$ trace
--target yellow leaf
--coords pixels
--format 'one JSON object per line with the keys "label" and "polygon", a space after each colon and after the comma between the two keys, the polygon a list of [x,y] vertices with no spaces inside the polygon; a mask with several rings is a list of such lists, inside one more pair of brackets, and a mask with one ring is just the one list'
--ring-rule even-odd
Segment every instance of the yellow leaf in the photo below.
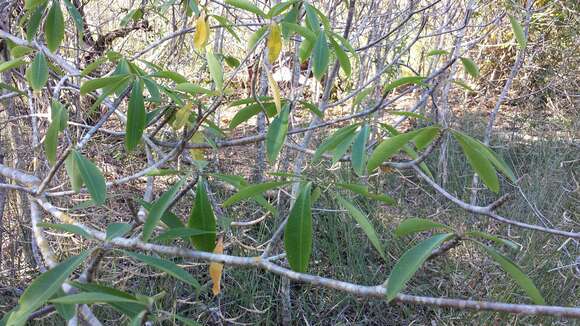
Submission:
{"label": "yellow leaf", "polygon": [[[209,267],[209,271],[213,284],[212,291],[215,297],[221,292],[221,277],[223,269],[223,264],[221,263],[211,262]],[[219,237],[216,245],[214,249],[214,254],[223,254],[223,237]]]}
{"label": "yellow leaf", "polygon": [[269,36],[267,41],[268,55],[268,60],[271,65],[276,61],[280,54],[282,47],[282,41],[280,28],[278,24],[274,23],[270,25],[270,31]]}
{"label": "yellow leaf", "polygon": [[193,107],[192,103],[187,103],[175,113],[175,118],[172,125],[175,130],[179,130],[186,126],[187,125],[189,125],[189,117],[191,113]]}
{"label": "yellow leaf", "polygon": [[[204,156],[205,150],[202,148],[194,148],[189,151],[193,160],[197,160],[199,161],[204,160]],[[202,132],[198,131],[192,136],[191,141],[194,144],[200,144],[204,143],[204,137]]]}
{"label": "yellow leaf", "polygon": [[277,111],[278,112],[282,111],[281,110],[281,101],[280,90],[277,83],[274,79],[272,74],[269,70],[267,76],[268,77],[268,81],[270,90],[271,90],[274,101]]}
{"label": "yellow leaf", "polygon": [[207,43],[209,36],[209,26],[204,13],[203,13],[196,19],[196,30],[194,36],[194,45],[197,50],[203,50]]}

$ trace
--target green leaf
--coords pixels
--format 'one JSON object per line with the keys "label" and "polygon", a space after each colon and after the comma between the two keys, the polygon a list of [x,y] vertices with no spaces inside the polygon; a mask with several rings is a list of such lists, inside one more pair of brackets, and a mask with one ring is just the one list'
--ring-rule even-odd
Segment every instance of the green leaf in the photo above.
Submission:
{"label": "green leaf", "polygon": [[6,325],[24,325],[29,315],[44,304],[48,300],[58,291],[63,283],[69,276],[86,258],[90,253],[90,251],[85,251],[77,256],[72,256],[46,272],[35,278],[20,297],[17,309],[13,311]]}
{"label": "green leaf", "polygon": [[127,303],[140,304],[140,301],[138,301],[119,296],[98,292],[81,292],[81,293],[69,295],[62,297],[50,300],[49,302],[55,303],[66,304],[82,304],[105,303]]}
{"label": "green leaf", "polygon": [[311,201],[311,182],[303,186],[289,214],[288,220],[284,232],[284,245],[288,262],[293,271],[305,273],[307,271],[312,249],[312,224]]}
{"label": "green leaf", "polygon": [[465,81],[457,79],[455,79],[451,82],[463,88],[469,92],[476,93],[478,92],[474,89],[468,84]]}
{"label": "green leaf", "polygon": [[266,25],[261,27],[252,34],[248,40],[248,47],[247,45],[248,50],[252,50],[256,45],[264,36],[268,29],[268,25]]}
{"label": "green leaf", "polygon": [[15,59],[7,61],[0,63],[0,73],[19,66],[25,63],[24,59],[20,58],[16,58],[18,59]]}
{"label": "green leaf", "polygon": [[403,77],[396,80],[390,83],[384,88],[383,92],[388,92],[393,90],[398,87],[411,84],[415,84],[425,86],[427,85],[423,82],[425,79],[425,77],[419,76],[409,76],[407,77]]}
{"label": "green leaf", "polygon": [[417,150],[421,150],[427,147],[436,137],[439,134],[440,130],[439,126],[433,126],[429,127],[426,127],[420,130],[415,137],[414,140]]}
{"label": "green leaf", "polygon": [[24,5],[25,10],[31,10],[36,8],[41,5],[45,4],[47,0],[25,0],[24,3],[25,7]]}
{"label": "green leaf", "polygon": [[523,29],[522,26],[515,17],[509,15],[509,18],[512,29],[517,42],[520,48],[521,49],[522,49],[526,48],[527,44],[527,40]]}
{"label": "green leaf", "polygon": [[321,33],[320,24],[316,10],[313,6],[308,3],[305,3],[304,10],[305,8],[306,16],[306,21],[307,25],[312,31],[316,33],[316,34]]}
{"label": "green leaf", "polygon": [[327,41],[325,33],[321,32],[316,40],[314,44],[312,61],[312,70],[315,77],[320,80],[326,72],[328,67],[329,61],[329,50]]}
{"label": "green leaf", "polygon": [[381,164],[400,151],[403,147],[405,145],[414,138],[421,129],[401,134],[394,136],[383,141],[378,145],[372,153],[368,161],[367,166],[367,170],[370,172],[379,167]]}
{"label": "green leaf", "polygon": [[400,223],[394,232],[396,236],[401,237],[425,231],[430,230],[441,228],[447,231],[452,231],[452,229],[444,224],[438,223],[428,219],[416,218],[409,218]]}
{"label": "green leaf", "polygon": [[192,236],[191,241],[196,248],[208,252],[212,252],[215,246],[216,236],[216,221],[211,203],[208,197],[203,178],[200,178],[197,184],[195,203],[192,209],[188,223],[189,227],[199,230],[213,232],[208,234]]}
{"label": "green leaf", "polygon": [[246,186],[242,188],[236,193],[223,202],[222,206],[225,208],[230,206],[240,201],[248,198],[252,198],[268,190],[280,187],[284,185],[291,183],[290,181],[277,181],[271,182],[257,184]]}
{"label": "green leaf", "polygon": [[214,81],[216,89],[221,92],[223,88],[223,69],[221,63],[212,51],[207,50],[206,57],[208,64],[209,71],[211,76]]}
{"label": "green leaf", "polygon": [[[215,177],[234,186],[237,190],[248,186],[248,182],[241,176],[217,174],[211,174]],[[256,202],[269,211],[275,216],[277,215],[277,211],[275,207],[268,202],[262,195],[257,195],[252,198],[257,201]]]}
{"label": "green leaf", "polygon": [[216,92],[202,87],[192,83],[180,83],[175,86],[177,90],[189,93],[195,95],[200,94],[217,95],[217,93]]}
{"label": "green leaf", "polygon": [[138,302],[136,297],[126,292],[121,291],[117,289],[94,283],[88,283],[70,282],[73,286],[85,292],[97,292],[124,298],[135,301],[135,303],[121,302],[120,303],[114,302],[109,302],[109,305],[113,308],[122,313],[130,317],[137,315],[146,309],[142,302]]}
{"label": "green leaf", "polygon": [[188,227],[178,227],[174,228],[171,228],[155,238],[155,241],[159,242],[163,242],[179,238],[186,240],[193,236],[204,235],[208,235],[215,234],[215,231],[209,231],[196,229]]}
{"label": "green leaf", "polygon": [[89,160],[76,151],[73,151],[72,155],[74,156],[75,162],[78,168],[83,181],[96,204],[101,205],[105,202],[106,198],[106,185],[105,180],[101,172],[97,166]]}
{"label": "green leaf", "polygon": [[492,191],[496,193],[499,192],[499,182],[496,171],[493,165],[485,155],[481,151],[474,147],[474,144],[465,138],[463,134],[456,132],[452,132],[454,137],[458,142],[474,171],[478,174],[485,185]]}
{"label": "green leaf", "polygon": [[419,244],[405,252],[393,268],[389,276],[387,283],[387,300],[392,301],[405,286],[406,284],[413,276],[419,268],[431,254],[431,252],[435,249],[442,243],[450,238],[454,234],[450,233],[445,234],[438,234],[419,243]]}
{"label": "green leaf", "polygon": [[117,84],[121,82],[129,79],[131,77],[128,75],[115,75],[113,76],[100,78],[89,80],[85,82],[81,85],[80,91],[81,95],[85,95],[95,90],[111,86]]}
{"label": "green leaf", "polygon": [[340,203],[350,214],[356,221],[360,226],[367,236],[372,245],[373,245],[383,259],[386,260],[386,258],[384,250],[380,240],[373,226],[366,216],[352,203],[338,195],[337,194],[337,198]]}
{"label": "green leaf", "polygon": [[348,56],[346,53],[338,43],[332,38],[330,38],[330,41],[333,47],[335,53],[339,62],[341,69],[342,69],[348,78],[351,75],[352,69]]}
{"label": "green leaf", "polygon": [[48,128],[46,132],[44,141],[43,143],[46,156],[49,162],[53,165],[56,163],[58,142],[59,123],[53,121]]}
{"label": "green leaf", "polygon": [[448,55],[449,53],[448,51],[444,50],[432,50],[427,53],[427,56],[442,55]]}
{"label": "green leaf", "polygon": [[176,314],[174,314],[173,317],[183,323],[184,325],[189,326],[201,326],[203,325],[195,321],[181,316]]}
{"label": "green leaf", "polygon": [[506,162],[487,146],[478,140],[458,131],[453,132],[459,134],[461,138],[476,150],[478,151],[490,161],[495,167],[498,170],[503,174],[510,180],[515,183],[516,177],[511,169]]}
{"label": "green leaf", "polygon": [[48,48],[51,52],[55,52],[58,48],[64,38],[65,31],[63,14],[60,5],[59,1],[53,1],[53,2],[45,21],[45,36]]}
{"label": "green leaf", "polygon": [[181,179],[170,188],[161,195],[153,204],[149,210],[149,213],[143,227],[142,236],[143,241],[148,241],[158,223],[165,212],[171,203],[173,199],[184,183],[185,179]]}
{"label": "green leaf", "polygon": [[83,237],[87,239],[91,239],[94,237],[91,235],[82,228],[76,225],[70,224],[62,224],[42,223],[41,223],[36,224],[40,227],[45,228],[50,228],[61,231],[69,233],[72,233]]}
{"label": "green leaf", "polygon": [[77,193],[79,192],[83,184],[83,179],[78,166],[74,158],[74,155],[68,155],[65,161],[65,169],[71,183],[71,186],[74,192]]}
{"label": "green leaf", "polygon": [[112,223],[108,225],[107,224],[106,235],[106,241],[109,241],[115,238],[124,236],[124,235],[132,229],[131,225],[126,223]]}
{"label": "green leaf", "polygon": [[509,259],[493,248],[485,245],[476,241],[479,246],[498,263],[499,263],[503,270],[509,274],[516,282],[526,293],[532,300],[536,304],[541,305],[545,305],[546,303],[543,297],[531,279],[513,262]]}
{"label": "green leaf", "polygon": [[266,18],[267,16],[262,10],[255,5],[249,1],[245,0],[226,0],[225,3],[232,6],[251,12],[263,18]]}
{"label": "green leaf", "polygon": [[48,65],[45,56],[42,52],[38,52],[30,66],[26,72],[26,77],[28,81],[29,85],[33,90],[38,91],[42,89],[47,82],[49,73],[48,70]]}
{"label": "green leaf", "polygon": [[[74,318],[76,311],[76,306],[73,304],[55,304],[55,308],[61,317],[67,321],[73,318]],[[66,295],[66,293],[60,288],[54,296],[53,298],[61,297]]]}
{"label": "green leaf", "polygon": [[338,145],[346,139],[355,134],[356,129],[358,126],[358,124],[353,124],[341,128],[336,131],[333,135],[326,139],[323,143],[319,145],[312,159],[313,162],[318,162],[324,153],[334,150]]}
{"label": "green leaf", "polygon": [[312,103],[307,101],[299,101],[299,103],[309,110],[312,113],[321,119],[325,118],[324,117],[324,113],[321,111],[320,111],[318,107]]}
{"label": "green leaf", "polygon": [[377,200],[382,202],[388,205],[395,205],[396,201],[391,197],[385,194],[376,194],[369,192],[368,187],[364,185],[356,184],[336,184],[340,187],[361,195],[373,200]]}
{"label": "green leaf", "polygon": [[186,83],[187,79],[182,75],[178,73],[173,71],[169,71],[165,70],[166,71],[158,71],[151,75],[151,77],[163,78],[172,80],[176,83]]}
{"label": "green leaf", "polygon": [[334,164],[340,160],[344,155],[347,151],[348,149],[355,139],[356,133],[352,132],[353,133],[348,133],[346,137],[341,140],[336,146],[334,150],[332,161],[332,164]]}
{"label": "green leaf", "polygon": [[26,35],[29,42],[33,40],[33,39],[36,35],[40,26],[45,9],[45,5],[43,0],[43,4],[37,8],[35,10],[30,17],[28,22],[27,25]]}
{"label": "green leaf", "polygon": [[311,54],[314,46],[315,41],[310,41],[309,39],[305,38],[302,42],[299,49],[299,56],[300,62],[306,62],[306,61]]}
{"label": "green leaf", "polygon": [[313,43],[316,41],[317,37],[316,33],[313,32],[307,28],[304,27],[295,23],[285,22],[281,23],[283,34],[285,29],[289,34],[291,32],[296,33],[303,37],[303,38],[308,39],[309,42]]}
{"label": "green leaf", "polygon": [[261,112],[265,111],[268,117],[274,117],[277,113],[275,103],[272,102],[262,103],[263,104],[257,103],[251,104],[238,111],[236,115],[232,119],[229,125],[229,128],[232,129],[236,128],[240,124],[245,122],[254,116]]}
{"label": "green leaf", "polygon": [[520,245],[510,240],[498,237],[484,232],[478,231],[470,231],[464,233],[464,236],[469,237],[475,237],[491,241],[497,243],[495,244],[504,245],[513,250],[518,250],[520,249]]}
{"label": "green leaf", "polygon": [[266,146],[268,159],[271,164],[275,162],[284,144],[287,135],[290,107],[287,103],[284,107],[278,116],[273,120],[268,129],[266,137]]}
{"label": "green leaf", "polygon": [[166,273],[177,279],[182,281],[190,285],[195,288],[201,287],[197,280],[192,277],[189,273],[174,263],[166,260],[151,256],[145,255],[139,253],[124,251],[125,254],[138,260],[150,266]]}
{"label": "green leaf", "polygon": [[459,57],[463,65],[465,70],[468,74],[474,78],[478,77],[479,75],[479,69],[478,67],[472,59],[463,57]]}
{"label": "green leaf", "polygon": [[71,0],[64,0],[64,3],[70,16],[72,17],[76,27],[78,33],[82,36],[82,35],[84,31],[84,23],[81,15],[77,8],[69,1]]}
{"label": "green leaf", "polygon": [[[146,99],[151,102],[160,103],[161,101],[161,95],[157,84],[154,80],[147,78],[143,78],[143,82],[149,93],[149,97]],[[146,121],[150,121],[147,118]],[[147,113],[146,116],[148,117]]]}
{"label": "green leaf", "polygon": [[133,82],[131,94],[128,105],[125,141],[125,146],[128,151],[133,150],[139,143],[146,125],[146,112],[144,106],[144,100],[143,98],[141,81],[137,79]]}

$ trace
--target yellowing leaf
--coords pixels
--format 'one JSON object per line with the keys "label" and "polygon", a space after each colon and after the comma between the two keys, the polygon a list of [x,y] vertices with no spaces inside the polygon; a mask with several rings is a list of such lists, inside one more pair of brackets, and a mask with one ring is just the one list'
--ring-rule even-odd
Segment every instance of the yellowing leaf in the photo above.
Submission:
{"label": "yellowing leaf", "polygon": [[282,48],[282,44],[281,31],[279,25],[274,22],[270,27],[270,31],[269,36],[267,41],[268,55],[268,60],[271,65],[276,61],[280,54]]}
{"label": "yellowing leaf", "polygon": [[192,103],[187,103],[175,113],[175,120],[174,120],[172,125],[175,130],[179,130],[189,124],[189,117],[191,113],[193,107]]}
{"label": "yellowing leaf", "polygon": [[[204,160],[204,156],[205,150],[202,148],[194,148],[189,151],[193,160],[197,160],[199,161]],[[204,143],[204,137],[202,131],[198,131],[192,136],[191,141],[194,144],[200,144]]]}
{"label": "yellowing leaf", "polygon": [[[223,264],[221,263],[211,262],[209,268],[209,273],[213,283],[212,291],[215,297],[221,292],[221,277],[223,269]],[[223,254],[223,248],[224,250],[223,242],[223,238],[220,236],[214,249],[214,254]]]}
{"label": "yellowing leaf", "polygon": [[267,75],[268,79],[269,87],[272,93],[272,97],[273,97],[277,112],[281,112],[281,101],[280,90],[277,83],[274,79],[272,74],[269,70]]}
{"label": "yellowing leaf", "polygon": [[205,48],[209,37],[209,26],[205,14],[202,13],[196,21],[196,30],[194,36],[194,45],[197,50],[201,50]]}

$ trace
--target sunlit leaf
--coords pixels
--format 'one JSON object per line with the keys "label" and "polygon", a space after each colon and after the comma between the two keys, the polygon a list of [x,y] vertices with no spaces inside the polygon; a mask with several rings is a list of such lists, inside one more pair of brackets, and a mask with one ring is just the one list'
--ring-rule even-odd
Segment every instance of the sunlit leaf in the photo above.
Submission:
{"label": "sunlit leaf", "polygon": [[342,197],[337,195],[337,198],[341,205],[341,206],[345,208],[356,221],[365,233],[371,243],[379,253],[384,260],[386,260],[386,258],[384,250],[380,240],[373,226],[366,216],[352,203]]}
{"label": "sunlit leaf", "polygon": [[270,24],[269,35],[267,40],[268,58],[268,62],[273,65],[279,56],[282,49],[282,42],[280,26],[276,23]]}
{"label": "sunlit leaf", "polygon": [[242,200],[255,197],[257,195],[261,194],[266,191],[272,189],[280,187],[287,184],[292,183],[289,181],[276,181],[270,182],[257,184],[253,185],[249,185],[242,188],[235,194],[230,197],[225,201],[223,202],[222,207],[228,207]]}
{"label": "sunlit leaf", "polygon": [[196,28],[194,36],[194,45],[197,50],[204,50],[206,45],[209,38],[209,25],[207,21],[207,18],[203,12],[197,19],[195,25]]}
{"label": "sunlit leaf", "polygon": [[142,237],[143,241],[148,241],[154,230],[163,215],[173,200],[173,199],[182,186],[186,179],[181,179],[170,188],[161,195],[154,203],[149,210],[149,213],[145,222],[143,226]]}
{"label": "sunlit leaf", "polygon": [[394,299],[405,286],[406,284],[430,255],[432,251],[438,247],[442,243],[452,237],[453,233],[449,233],[445,234],[438,234],[419,243],[419,244],[405,252],[392,269],[387,282],[387,300],[390,301]]}
{"label": "sunlit leaf", "polygon": [[432,221],[433,220],[418,218],[409,218],[400,223],[393,233],[399,237],[401,237],[416,233],[430,230],[437,229],[451,230],[452,229],[443,224]]}
{"label": "sunlit leaf", "polygon": [[284,245],[288,262],[293,270],[299,272],[306,272],[307,271],[312,249],[312,224],[311,201],[311,184],[303,186],[291,209],[284,232]]}
{"label": "sunlit leaf", "polygon": [[78,168],[83,181],[96,204],[101,205],[105,202],[106,198],[106,185],[105,180],[101,172],[97,166],[78,152],[74,150],[72,154],[74,156],[75,162]]}
{"label": "sunlit leaf", "polygon": [[216,221],[211,202],[210,202],[204,183],[204,179],[200,178],[197,184],[196,194],[194,206],[191,212],[188,224],[189,227],[200,230],[212,232],[213,233],[192,236],[191,241],[196,248],[207,252],[212,252],[215,246],[216,236]]}
{"label": "sunlit leaf", "polygon": [[278,156],[286,139],[288,128],[288,122],[289,118],[290,106],[286,104],[285,106],[275,119],[272,122],[268,128],[266,139],[266,147],[268,159],[270,163],[274,163]]}
{"label": "sunlit leaf", "polygon": [[479,76],[479,69],[478,67],[472,59],[463,57],[460,57],[460,59],[466,72],[471,76],[475,78]]}
{"label": "sunlit leaf", "polygon": [[232,6],[251,12],[259,16],[264,18],[268,16],[264,13],[264,12],[251,2],[247,0],[226,0],[225,3]]}
{"label": "sunlit leaf", "polygon": [[63,14],[60,5],[59,1],[53,1],[53,2],[45,21],[45,36],[48,49],[52,52],[56,51],[64,38],[65,31]]}
{"label": "sunlit leaf", "polygon": [[68,277],[87,257],[91,251],[85,251],[79,255],[70,257],[53,268],[42,274],[32,281],[31,283],[20,297],[18,303],[17,309],[13,311],[8,320],[7,325],[24,325],[29,315],[44,304],[48,300],[58,291],[63,283]]}
{"label": "sunlit leaf", "polygon": [[199,288],[200,285],[196,279],[191,276],[192,275],[174,263],[173,262],[156,257],[128,251],[124,251],[125,254],[146,264],[154,268],[164,272],[175,278],[184,282],[190,285],[195,288]]}
{"label": "sunlit leaf", "polygon": [[496,193],[499,192],[499,182],[496,171],[493,165],[481,150],[474,146],[474,143],[465,138],[463,134],[457,132],[453,132],[454,137],[460,145],[470,165],[479,176],[485,185],[492,191]]}

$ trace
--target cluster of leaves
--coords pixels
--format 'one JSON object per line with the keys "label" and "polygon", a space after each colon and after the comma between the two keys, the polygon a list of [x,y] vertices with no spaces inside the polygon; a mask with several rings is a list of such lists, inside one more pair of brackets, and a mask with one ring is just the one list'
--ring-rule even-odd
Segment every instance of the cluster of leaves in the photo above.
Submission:
{"label": "cluster of leaves", "polygon": [[[106,62],[115,64],[114,71],[109,76],[85,80],[80,89],[81,95],[97,98],[91,110],[103,103],[108,97],[128,94],[125,146],[127,151],[137,150],[146,129],[165,114],[170,114],[171,126],[177,131],[190,128],[197,122],[219,138],[225,131],[197,115],[206,109],[204,99],[223,95],[226,87],[223,62],[234,68],[241,64],[238,59],[213,52],[206,48],[210,36],[209,19],[213,19],[239,40],[231,24],[223,17],[209,14],[193,0],[184,1],[188,14],[196,14],[194,43],[196,49],[205,53],[211,84],[192,83],[178,73],[149,62],[142,61],[146,68],[112,51],[83,69],[81,76],[86,77]],[[375,146],[369,146],[369,138],[375,127],[369,120],[350,124],[337,130],[318,147],[312,159],[315,163],[330,152],[333,164],[347,156],[355,173],[362,177],[382,166],[394,156],[402,152],[414,159],[444,132],[450,132],[458,143],[471,166],[490,190],[497,193],[500,188],[498,172],[515,181],[515,176],[506,163],[482,142],[456,130],[445,130],[436,125],[401,133],[391,126],[381,124],[376,131],[383,130],[389,134]],[[284,41],[297,34],[303,38],[298,57],[303,61],[311,59],[313,75],[320,81],[326,74],[331,60],[336,59],[345,75],[349,77],[352,71],[351,59],[358,56],[349,42],[334,31],[327,17],[309,2],[296,0],[277,3],[267,13],[247,0],[226,0],[225,3],[270,21],[256,31],[247,42],[251,52],[265,39],[267,64],[273,64],[281,56]],[[154,304],[162,295],[151,297],[124,292],[101,284],[69,282],[77,291],[73,294],[64,294],[62,285],[90,254],[89,250],[66,260],[34,280],[22,295],[16,308],[1,320],[0,324],[23,325],[31,313],[47,302],[54,304],[61,315],[68,320],[74,316],[74,304],[106,303],[131,319],[135,326],[154,310]],[[197,183],[195,200],[187,224],[169,210],[188,177],[183,177],[153,202],[140,202],[149,211],[140,236],[144,242],[168,243],[180,239],[201,251],[223,254],[223,241],[217,237],[218,229],[214,212],[206,190],[206,178],[200,177]],[[386,282],[387,300],[394,300],[420,267],[444,242],[456,239],[471,241],[497,262],[526,292],[535,303],[543,304],[544,300],[530,279],[509,259],[481,240],[514,247],[513,243],[489,234],[474,231],[460,234],[448,226],[422,219],[408,219],[394,231],[400,237],[424,231],[443,230],[409,249],[394,266]],[[313,238],[312,206],[320,194],[320,189],[307,178],[290,181],[274,181],[258,184],[249,184],[242,177],[216,174],[211,176],[232,184],[238,191],[222,203],[227,208],[243,200],[253,200],[274,215],[278,212],[262,195],[265,191],[300,182],[300,190],[290,210],[284,232],[284,246],[289,266],[296,272],[307,272],[312,253]],[[291,111],[299,106],[318,116],[323,116],[316,106],[306,101],[295,103],[283,98],[276,82],[269,71],[268,80],[272,96],[243,99],[229,103],[230,107],[241,107],[229,125],[230,131],[262,111],[272,119],[266,137],[267,156],[271,163],[276,162],[287,136]],[[64,38],[64,18],[59,1],[27,0],[27,39],[34,39],[44,19],[44,35],[48,50],[55,53]],[[78,193],[84,185],[95,204],[102,205],[106,202],[107,184],[99,168],[78,150],[66,151],[65,167],[73,190]],[[33,91],[41,91],[48,82],[50,65],[46,58],[51,54],[28,47],[10,45],[14,59],[0,64],[0,72],[28,63],[26,78]],[[68,125],[68,113],[64,104],[54,99],[51,105],[50,123],[44,139],[45,156],[53,166],[58,160],[58,142]],[[200,285],[194,277],[173,262],[159,257],[122,250],[122,254],[168,274],[198,290]],[[335,199],[354,219],[382,258],[387,259],[380,237],[365,213],[352,201],[336,193]],[[341,188],[369,199],[392,205],[396,202],[386,194],[373,193],[364,184],[336,184]],[[107,227],[105,241],[118,242],[132,230],[132,225],[115,222]],[[407,83],[426,87],[424,76],[412,76],[398,79],[386,85],[382,91],[388,92]],[[87,230],[71,224],[45,224],[41,226],[74,233],[86,238],[94,238]],[[220,281],[223,265],[213,262],[209,268],[216,296],[220,291]],[[78,33],[82,33],[84,27],[77,9],[67,0],[63,0],[67,10],[75,22]],[[523,49],[526,45],[523,30],[517,21],[509,16],[518,43]],[[470,58],[460,57],[466,72],[473,77],[479,76],[479,69]],[[137,19],[143,15],[142,9],[133,9],[124,20]],[[435,50],[428,55],[449,55],[445,50]],[[302,5],[305,13],[304,24],[298,17]],[[427,175],[431,175],[426,163],[419,165]],[[196,132],[195,141],[202,142],[204,135]],[[180,316],[174,317],[185,323],[194,323]],[[155,229],[163,227],[163,232],[155,236]],[[24,58],[29,55],[34,57],[29,64]],[[363,91],[355,101],[361,101],[361,96],[370,92]],[[211,144],[215,139],[204,137]],[[148,112],[147,107],[157,108]],[[168,171],[156,171],[160,175]]]}

